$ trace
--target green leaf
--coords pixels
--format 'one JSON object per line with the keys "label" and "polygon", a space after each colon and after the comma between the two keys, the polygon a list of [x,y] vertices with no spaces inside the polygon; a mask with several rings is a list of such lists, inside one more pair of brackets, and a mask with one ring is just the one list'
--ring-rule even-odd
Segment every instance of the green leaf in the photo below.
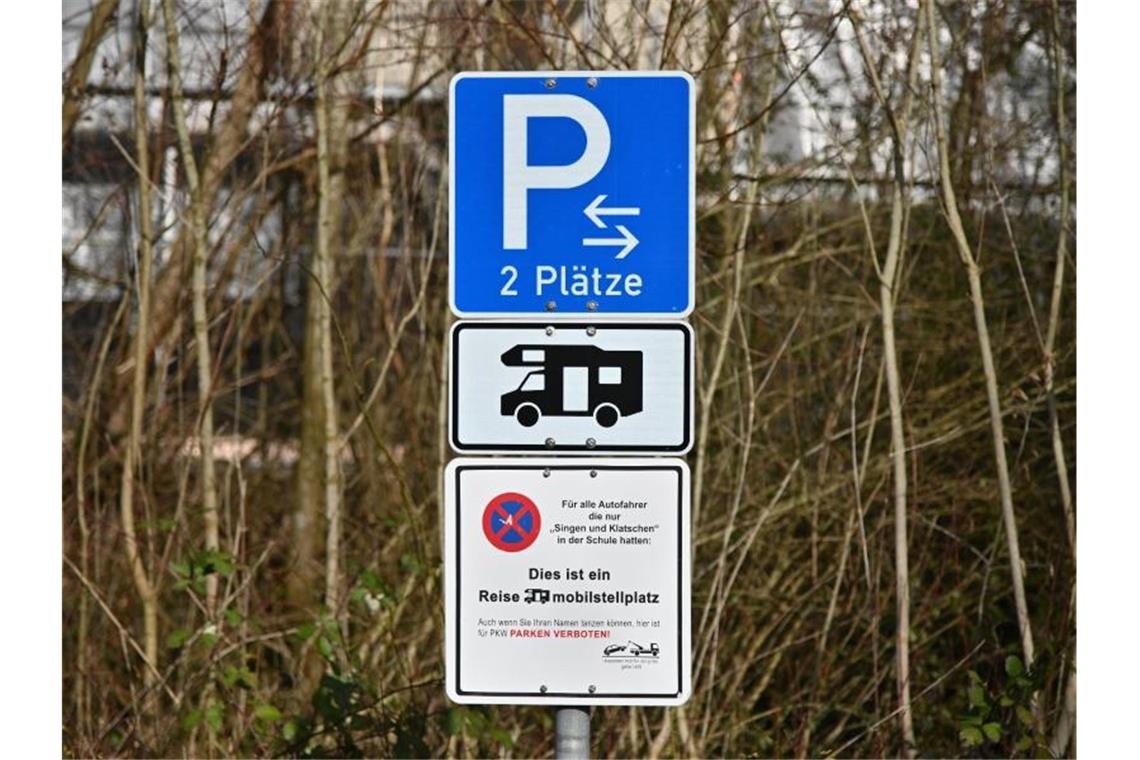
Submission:
{"label": "green leaf", "polygon": [[283,716],[279,709],[271,704],[263,703],[257,706],[254,711],[254,717],[259,720],[267,722],[276,722],[281,720]]}
{"label": "green leaf", "polygon": [[1023,752],[1029,749],[1033,746],[1033,739],[1029,736],[1023,736],[1016,742],[1015,749],[1018,751]]}
{"label": "green leaf", "polygon": [[463,710],[458,708],[452,708],[447,711],[446,718],[446,729],[448,734],[453,736],[461,733],[464,726],[464,717]]}
{"label": "green leaf", "polygon": [[195,558],[194,565],[195,575],[204,576],[216,573],[221,576],[228,577],[234,572],[235,564],[232,557],[225,553],[217,550],[208,550],[200,554]]}
{"label": "green leaf", "polygon": [[513,742],[511,735],[505,728],[494,728],[488,733],[491,739],[501,744],[506,748],[510,748]]}
{"label": "green leaf", "polygon": [[977,672],[973,670],[968,670],[967,674],[971,681],[976,684],[983,684],[983,680]]}
{"label": "green leaf", "polygon": [[1007,674],[1012,677],[1021,676],[1024,672],[1024,667],[1022,661],[1017,656],[1011,655],[1005,659],[1005,670]]}
{"label": "green leaf", "polygon": [[180,628],[174,630],[169,633],[166,639],[166,645],[168,649],[178,649],[182,647],[191,636],[191,631],[184,628]]}
{"label": "green leaf", "polygon": [[205,626],[197,641],[199,646],[205,649],[212,648],[218,641],[217,626],[211,623]]}
{"label": "green leaf", "polygon": [[222,725],[223,711],[223,704],[216,702],[212,702],[206,706],[204,717],[206,723],[212,731],[216,732],[220,731]]}
{"label": "green leaf", "polygon": [[469,733],[479,737],[485,731],[485,717],[479,712],[473,710],[471,711],[466,711],[466,720]]}
{"label": "green leaf", "polygon": [[227,666],[223,672],[222,680],[226,686],[231,688],[235,686],[245,689],[251,690],[256,688],[256,677],[248,668],[232,666]]}
{"label": "green leaf", "polygon": [[203,716],[202,710],[197,709],[193,709],[184,716],[181,723],[182,727],[185,731],[191,731],[201,723]]}
{"label": "green leaf", "polygon": [[400,557],[400,565],[403,570],[412,574],[418,574],[423,572],[425,568],[423,563],[414,555],[405,553]]}
{"label": "green leaf", "polygon": [[985,691],[983,687],[975,685],[968,688],[967,693],[968,699],[971,706],[980,707],[986,705]]}
{"label": "green leaf", "polygon": [[982,729],[986,737],[993,742],[998,742],[1001,738],[1002,733],[1001,726],[995,722],[991,722],[983,725]]}
{"label": "green leaf", "polygon": [[317,649],[321,656],[327,660],[333,660],[335,652],[332,644],[327,637],[322,635],[317,639]]}
{"label": "green leaf", "polygon": [[1016,708],[1016,713],[1020,721],[1027,726],[1032,726],[1034,722],[1034,717],[1031,711],[1024,706],[1018,705]]}
{"label": "green leaf", "polygon": [[291,742],[295,740],[298,734],[298,724],[293,720],[289,720],[282,726],[282,737],[287,742]]}
{"label": "green leaf", "polygon": [[961,728],[959,735],[962,743],[969,747],[979,746],[985,741],[981,730],[971,726]]}
{"label": "green leaf", "polygon": [[372,570],[364,570],[360,577],[361,584],[368,590],[374,593],[388,593],[390,589],[380,576]]}
{"label": "green leaf", "polygon": [[238,627],[242,621],[242,616],[237,610],[230,608],[225,611],[224,616],[226,623],[232,628]]}
{"label": "green leaf", "polygon": [[999,700],[1000,706],[1004,707],[1008,707],[1013,706],[1014,700],[1007,695],[1002,695]]}

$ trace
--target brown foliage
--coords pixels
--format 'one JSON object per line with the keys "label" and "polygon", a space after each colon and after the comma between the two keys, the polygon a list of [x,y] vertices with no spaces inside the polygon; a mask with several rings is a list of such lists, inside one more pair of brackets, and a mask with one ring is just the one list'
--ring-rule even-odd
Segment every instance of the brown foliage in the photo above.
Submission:
{"label": "brown foliage", "polygon": [[[922,755],[1025,752],[1062,718],[1075,634],[1067,493],[1075,462],[1075,344],[1071,231],[1073,42],[1071,5],[997,1],[936,9],[942,42],[949,175],[979,280],[971,284],[941,205],[928,72],[920,65],[907,134],[897,137],[883,105],[901,103],[918,11],[904,3],[862,3],[860,20],[882,97],[873,92],[847,17],[818,2],[792,9],[766,1],[336,2],[321,45],[315,40],[320,4],[177,2],[188,144],[180,146],[162,55],[162,2],[147,21],[152,49],[144,80],[150,123],[133,128],[135,15],[91,16],[75,77],[102,59],[102,70],[65,87],[64,180],[70,219],[64,245],[64,741],[68,755],[550,755],[551,714],[538,708],[456,708],[443,694],[439,467],[450,457],[443,430],[446,306],[446,81],[460,69],[682,68],[698,80],[698,449],[691,455],[700,494],[694,533],[694,699],[682,710],[602,708],[594,710],[594,753],[607,756],[886,755],[904,751],[896,722],[896,472],[904,470],[912,727]],[[1004,442],[1036,659],[1028,678],[1006,660],[1022,653],[994,450]],[[892,459],[882,300],[893,301],[904,468]],[[208,545],[201,445],[204,409],[212,409],[217,548]],[[981,288],[994,366],[990,399],[980,358],[970,286]],[[196,247],[206,268],[203,320],[193,323],[191,274]],[[878,266],[895,223],[899,246],[887,296]],[[156,605],[157,655],[147,665],[146,594]],[[148,187],[153,233],[139,243],[139,187]],[[142,256],[153,255],[148,307],[140,311]],[[335,139],[322,148],[315,110],[324,101]],[[896,137],[907,186],[895,215]],[[130,435],[133,401],[142,404],[136,442]],[[185,168],[192,154],[199,174],[192,191]],[[996,407],[1005,442],[990,438]]]}

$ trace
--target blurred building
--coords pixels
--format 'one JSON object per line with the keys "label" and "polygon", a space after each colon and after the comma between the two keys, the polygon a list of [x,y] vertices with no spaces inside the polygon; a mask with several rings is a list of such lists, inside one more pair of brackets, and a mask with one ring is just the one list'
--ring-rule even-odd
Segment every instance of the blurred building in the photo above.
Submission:
{"label": "blurred building", "polygon": [[[887,142],[871,137],[872,96],[862,81],[861,63],[850,26],[835,16],[843,4],[832,0],[773,3],[780,30],[767,21],[761,55],[741,55],[756,27],[742,2],[691,9],[682,26],[669,18],[671,2],[655,0],[636,6],[600,0],[562,0],[552,3],[405,0],[390,4],[362,3],[359,12],[385,14],[368,39],[353,78],[354,98],[363,111],[359,125],[410,97],[435,119],[385,119],[355,147],[388,142],[400,131],[400,149],[423,151],[441,178],[446,166],[445,101],[449,71],[428,79],[426,69],[554,69],[560,61],[540,54],[533,38],[548,35],[551,49],[572,65],[579,47],[616,67],[657,69],[663,59],[709,61],[707,75],[727,82],[718,99],[700,101],[730,124],[763,107],[756,102],[767,78],[778,103],[766,117],[763,175],[766,201],[774,205],[813,194],[841,196],[852,189],[844,161],[859,167],[860,191],[876,197],[889,177]],[[126,156],[133,144],[133,22],[138,0],[121,0],[118,15],[96,51],[80,118],[63,157],[63,302],[115,301],[133,269],[134,242],[129,210],[136,202],[133,168]],[[312,141],[311,32],[317,2],[250,2],[246,0],[179,1],[180,53],[190,132],[200,148],[225,114],[249,35],[260,28],[272,50],[247,152],[300,150]],[[997,162],[991,173],[1012,185],[1039,188],[1053,181],[1055,149],[1050,142],[1021,134],[1049,120],[1048,56],[1035,38],[1005,45],[984,38],[995,24],[1006,24],[999,4],[976,3],[954,7],[980,36],[964,40],[965,76],[947,65],[947,86],[954,109],[984,108],[988,145],[979,134],[952,134],[959,156],[968,154],[966,176],[987,150]],[[182,205],[179,163],[169,123],[165,43],[160,0],[155,0],[146,57],[148,105],[152,131],[162,149],[154,205],[159,265],[166,254]],[[71,66],[91,16],[94,0],[63,0],[62,66]],[[888,2],[862,4],[868,34],[907,34],[906,22]],[[266,216],[250,245],[271,250],[284,222],[280,209]],[[241,298],[264,274],[254,267],[230,274],[229,295]],[[925,151],[915,151],[916,196],[927,197],[932,178]],[[210,234],[223,236],[240,210],[221,202]],[[751,137],[736,141],[734,167],[742,183],[762,179],[744,176]],[[975,53],[983,48],[1005,56],[980,82],[970,78],[985,64]],[[897,52],[881,61],[885,81],[906,63]],[[496,44],[473,44],[472,35],[484,35]],[[533,23],[526,33],[507,34],[517,21],[519,29]],[[289,297],[297,297],[297,277],[292,277]]]}

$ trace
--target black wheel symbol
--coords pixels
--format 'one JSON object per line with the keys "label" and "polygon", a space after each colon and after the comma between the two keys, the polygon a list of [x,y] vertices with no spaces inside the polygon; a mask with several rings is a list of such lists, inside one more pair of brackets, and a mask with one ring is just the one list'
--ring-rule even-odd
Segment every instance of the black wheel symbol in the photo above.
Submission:
{"label": "black wheel symbol", "polygon": [[518,422],[525,427],[532,427],[538,422],[540,415],[538,408],[534,405],[529,403],[520,405],[516,410],[515,415]]}
{"label": "black wheel symbol", "polygon": [[599,406],[595,411],[594,415],[595,419],[601,427],[609,428],[616,424],[620,416],[617,408],[612,404],[607,403]]}

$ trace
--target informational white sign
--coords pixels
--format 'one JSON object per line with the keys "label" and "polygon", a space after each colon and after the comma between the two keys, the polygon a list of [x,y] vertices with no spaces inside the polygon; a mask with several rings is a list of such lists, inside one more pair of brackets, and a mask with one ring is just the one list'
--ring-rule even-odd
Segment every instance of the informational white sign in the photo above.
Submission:
{"label": "informational white sign", "polygon": [[453,448],[460,453],[542,451],[616,453],[686,453],[691,446],[693,406],[693,334],[688,324],[678,321],[587,324],[462,321],[454,324],[451,335],[450,437]]}
{"label": "informational white sign", "polygon": [[446,690],[452,701],[471,704],[680,705],[690,696],[690,492],[688,467],[683,460],[666,458],[515,459],[461,458],[452,461],[445,470],[445,548]]}

